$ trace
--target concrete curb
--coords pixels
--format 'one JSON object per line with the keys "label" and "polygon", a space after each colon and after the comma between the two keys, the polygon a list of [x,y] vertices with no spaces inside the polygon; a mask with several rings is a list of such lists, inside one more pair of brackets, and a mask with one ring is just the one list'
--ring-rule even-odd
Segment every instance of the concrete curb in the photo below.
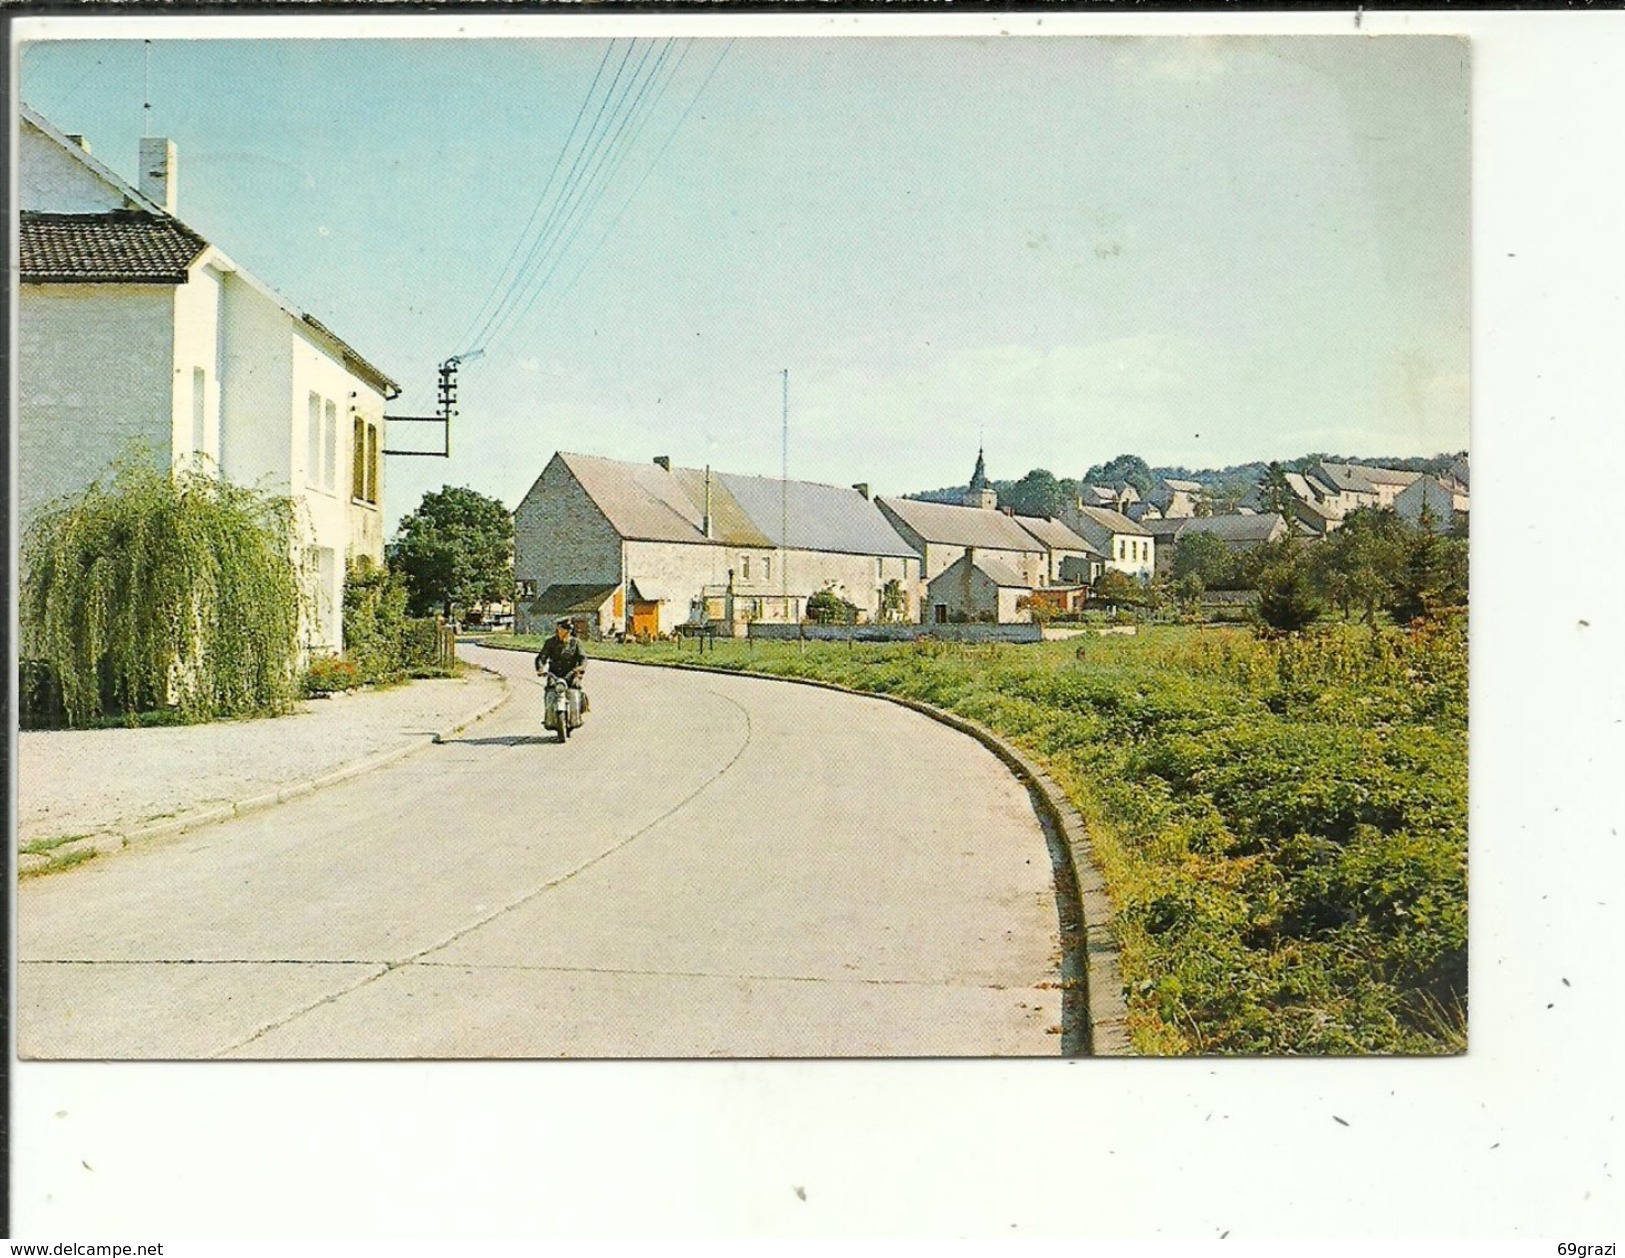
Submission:
{"label": "concrete curb", "polygon": [[975,721],[918,700],[852,688],[812,678],[793,677],[687,663],[605,659],[604,663],[624,663],[639,667],[665,668],[793,683],[892,703],[911,709],[970,736],[992,751],[1030,791],[1044,824],[1060,836],[1069,870],[1062,870],[1057,884],[1070,880],[1075,890],[1058,884],[1056,893],[1064,900],[1075,897],[1075,904],[1061,904],[1063,951],[1072,962],[1063,961],[1063,999],[1070,994],[1069,982],[1082,985],[1083,1042],[1072,1050],[1080,1055],[1120,1057],[1136,1055],[1130,1043],[1118,947],[1113,930],[1113,912],[1102,873],[1080,812],[1044,769],[993,731]]}
{"label": "concrete curb", "polygon": [[185,812],[170,819],[130,828],[113,829],[68,842],[42,853],[17,853],[17,871],[23,875],[84,851],[99,855],[121,851],[138,842],[175,836],[294,800],[395,762],[444,741],[485,718],[510,701],[516,692],[502,673],[473,664],[501,682],[501,691],[493,700],[459,722],[428,736],[321,773],[244,799]]}

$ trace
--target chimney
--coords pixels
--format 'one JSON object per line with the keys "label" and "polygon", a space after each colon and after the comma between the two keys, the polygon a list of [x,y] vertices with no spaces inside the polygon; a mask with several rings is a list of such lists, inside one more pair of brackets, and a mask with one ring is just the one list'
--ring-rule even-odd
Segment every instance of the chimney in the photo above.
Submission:
{"label": "chimney", "polygon": [[671,471],[671,463],[670,456],[655,456],[653,462],[667,472]]}
{"label": "chimney", "polygon": [[870,483],[864,482],[852,484],[852,488],[863,496],[865,500],[872,500]]}
{"label": "chimney", "polygon": [[65,135],[68,140],[88,154],[91,152],[91,147],[83,134],[69,134]]}
{"label": "chimney", "polygon": [[140,143],[140,166],[139,189],[142,195],[160,206],[172,216],[176,211],[177,199],[177,169],[176,148],[174,142],[163,138],[143,138]]}

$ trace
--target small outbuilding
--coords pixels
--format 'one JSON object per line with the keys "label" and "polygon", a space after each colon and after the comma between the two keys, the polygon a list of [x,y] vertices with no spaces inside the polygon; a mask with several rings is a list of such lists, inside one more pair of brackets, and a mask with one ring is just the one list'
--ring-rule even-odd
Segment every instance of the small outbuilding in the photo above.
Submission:
{"label": "small outbuilding", "polygon": [[1002,624],[1031,622],[1031,615],[1026,603],[1034,588],[1024,575],[1000,559],[981,555],[973,547],[926,585],[930,623],[950,623],[956,621],[991,621]]}

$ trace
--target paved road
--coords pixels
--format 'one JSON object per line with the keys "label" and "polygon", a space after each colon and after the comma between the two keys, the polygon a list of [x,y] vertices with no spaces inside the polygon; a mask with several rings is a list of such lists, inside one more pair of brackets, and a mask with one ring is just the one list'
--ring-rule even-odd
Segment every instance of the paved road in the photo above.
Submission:
{"label": "paved road", "polygon": [[118,1058],[675,1057],[1054,1055],[1060,1048],[1057,921],[1045,840],[1021,786],[976,742],[898,706],[779,682],[593,663],[589,724],[562,747],[539,730],[540,695],[524,655],[470,648],[470,655],[519,679],[520,695],[457,739],[294,802],[19,887],[18,1045],[21,1056]]}

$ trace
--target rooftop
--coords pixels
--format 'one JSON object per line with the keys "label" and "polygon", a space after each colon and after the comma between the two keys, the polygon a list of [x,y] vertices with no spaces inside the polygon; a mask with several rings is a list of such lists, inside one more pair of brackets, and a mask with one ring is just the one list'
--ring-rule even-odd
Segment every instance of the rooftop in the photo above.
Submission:
{"label": "rooftop", "polygon": [[131,283],[178,284],[186,282],[190,265],[207,249],[207,242],[176,219],[139,211],[86,214],[53,214],[25,211],[20,216],[20,280],[26,283]]}

